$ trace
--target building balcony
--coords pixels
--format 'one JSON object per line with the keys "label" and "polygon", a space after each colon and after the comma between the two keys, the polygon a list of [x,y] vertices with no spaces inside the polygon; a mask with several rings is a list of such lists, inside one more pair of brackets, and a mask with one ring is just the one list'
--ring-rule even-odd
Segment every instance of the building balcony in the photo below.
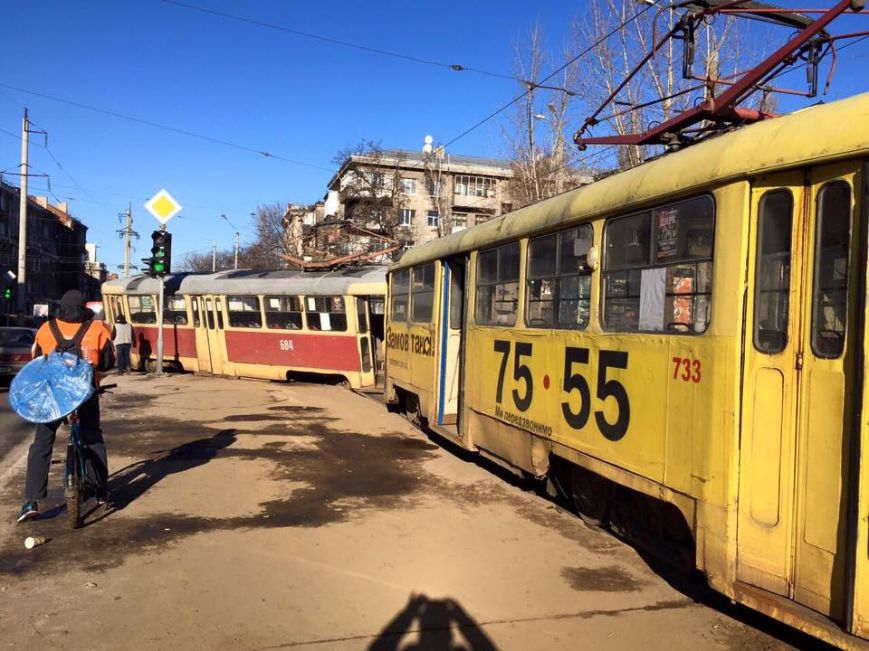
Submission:
{"label": "building balcony", "polygon": [[454,194],[452,200],[454,210],[466,210],[472,212],[494,212],[498,210],[499,206],[499,201],[496,195],[486,196],[460,195]]}

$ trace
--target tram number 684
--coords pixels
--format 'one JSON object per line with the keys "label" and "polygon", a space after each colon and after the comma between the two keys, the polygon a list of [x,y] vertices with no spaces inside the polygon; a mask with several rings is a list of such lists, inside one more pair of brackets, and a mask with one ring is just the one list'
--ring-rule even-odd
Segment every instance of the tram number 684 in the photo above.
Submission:
{"label": "tram number 684", "polygon": [[[613,424],[607,420],[603,410],[594,411],[595,421],[600,432],[608,440],[617,441],[623,438],[627,432],[630,420],[630,401],[624,385],[616,379],[607,379],[608,369],[628,369],[628,353],[623,351],[599,350],[596,397],[602,401],[613,397],[618,408],[618,414]],[[591,391],[588,381],[584,375],[575,371],[576,365],[589,363],[589,348],[566,347],[562,390],[568,394],[578,390],[581,404],[577,412],[572,411],[568,400],[561,403],[564,419],[570,427],[577,430],[586,427],[591,415]],[[531,404],[534,388],[531,370],[522,360],[532,355],[532,343],[516,342],[513,369],[513,379],[522,384],[522,392],[517,388],[512,390],[513,402],[519,411],[527,411]],[[494,340],[494,350],[502,355],[496,390],[496,403],[501,404],[503,399],[504,380],[511,349],[511,342],[506,340]]]}

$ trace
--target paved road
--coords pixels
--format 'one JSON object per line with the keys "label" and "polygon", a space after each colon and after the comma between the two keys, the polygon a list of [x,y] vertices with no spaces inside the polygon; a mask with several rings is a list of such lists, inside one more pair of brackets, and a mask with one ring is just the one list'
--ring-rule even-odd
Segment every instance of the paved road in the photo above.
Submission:
{"label": "paved road", "polygon": [[32,433],[32,427],[24,422],[10,410],[8,403],[8,381],[0,381],[0,478],[4,473],[4,469],[15,460],[8,458],[11,452],[19,448],[29,440]]}
{"label": "paved road", "polygon": [[[162,379],[120,377],[117,393],[104,399],[104,428],[111,455],[113,508],[93,513],[88,527],[71,532],[60,509],[37,521],[18,526],[11,521],[19,503],[20,467],[0,489],[0,644],[9,648],[395,649],[405,648],[532,649],[777,649],[809,643],[766,619],[733,607],[696,584],[656,572],[633,550],[610,535],[589,528],[548,501],[439,446],[374,401],[335,387],[172,376]],[[62,504],[56,463],[46,509]],[[48,543],[27,552],[21,543],[26,535],[47,535]]]}

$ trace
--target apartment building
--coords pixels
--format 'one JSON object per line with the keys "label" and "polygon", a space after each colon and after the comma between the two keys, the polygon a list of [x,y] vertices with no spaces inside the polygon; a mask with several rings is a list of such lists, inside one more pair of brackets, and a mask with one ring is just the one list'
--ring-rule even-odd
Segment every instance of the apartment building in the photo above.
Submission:
{"label": "apartment building", "polygon": [[366,224],[400,241],[405,248],[481,223],[513,209],[508,183],[514,174],[508,161],[447,154],[438,149],[429,154],[400,150],[355,154],[346,159],[329,183],[324,205],[325,220],[351,220],[359,224]]}
{"label": "apartment building", "polygon": [[[87,226],[71,216],[67,203],[51,204],[46,197],[30,196],[28,200],[27,217],[27,270],[26,279],[27,301],[27,313],[32,314],[33,305],[44,304],[52,305],[68,289],[80,289],[90,298],[98,298],[99,291],[94,292],[95,283],[88,283],[85,267],[87,256],[85,245]],[[18,274],[19,189],[0,180],[0,277],[8,278],[7,273]],[[15,296],[10,301],[0,295],[0,314],[11,314],[16,311]],[[11,285],[17,292],[17,284],[14,280]]]}

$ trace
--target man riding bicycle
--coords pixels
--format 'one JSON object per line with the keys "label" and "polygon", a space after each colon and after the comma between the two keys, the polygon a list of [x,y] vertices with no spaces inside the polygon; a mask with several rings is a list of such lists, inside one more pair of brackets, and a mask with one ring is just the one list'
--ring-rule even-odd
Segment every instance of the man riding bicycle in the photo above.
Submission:
{"label": "man riding bicycle", "polygon": [[[108,327],[101,321],[93,319],[93,313],[86,308],[82,293],[76,290],[69,290],[62,296],[56,318],[44,323],[37,332],[33,352],[34,358],[55,351],[75,353],[92,364],[95,370],[94,383],[98,388],[100,375],[97,371],[106,371],[114,366],[114,356]],[[53,422],[36,425],[34,441],[29,450],[25,491],[25,501],[18,519],[18,523],[38,516],[38,500],[46,499],[49,469],[56,432],[63,420]],[[87,450],[85,464],[87,480],[93,485],[98,503],[106,503],[108,471],[106,451],[100,427],[99,391],[95,391],[78,409],[79,425],[83,442]]]}

